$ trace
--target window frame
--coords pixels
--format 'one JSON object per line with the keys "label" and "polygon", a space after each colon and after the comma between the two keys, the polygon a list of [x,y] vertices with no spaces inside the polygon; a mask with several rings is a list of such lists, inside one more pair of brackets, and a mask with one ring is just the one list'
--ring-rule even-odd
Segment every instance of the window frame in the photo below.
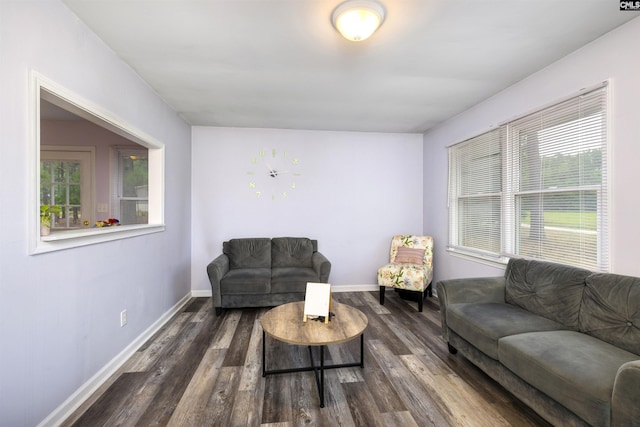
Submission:
{"label": "window frame", "polygon": [[[65,158],[77,160],[83,165],[80,184],[82,197],[81,208],[85,220],[87,220],[92,225],[94,221],[94,200],[95,152],[94,147],[45,145],[41,147],[41,160],[61,160]],[[51,227],[53,232],[58,232],[62,230]],[[42,154],[43,150],[46,154],[46,158],[42,159]],[[57,153],[65,153],[59,155]]]}
{"label": "window frame", "polygon": [[121,211],[121,201],[128,201],[145,202],[148,206],[148,197],[141,197],[125,196],[122,194],[124,190],[124,181],[122,160],[123,156],[138,155],[144,154],[148,162],[148,150],[141,148],[136,148],[115,146],[111,148],[111,167],[110,200],[111,206],[110,210],[111,216],[118,219],[124,224]]}
{"label": "window frame", "polygon": [[[30,79],[30,130],[29,171],[28,224],[29,254],[33,255],[156,233],[165,231],[164,217],[165,160],[165,147],[163,143],[130,125],[114,114],[83,98],[32,69]],[[40,103],[41,98],[148,149],[149,173],[149,224],[142,224],[111,227],[80,229],[58,231],[47,236],[40,236],[40,220],[39,215],[40,195]]]}
{"label": "window frame", "polygon": [[[593,191],[595,186],[597,191],[597,249],[594,267],[586,267],[592,270],[606,272],[610,270],[610,249],[609,245],[610,233],[610,183],[611,99],[612,90],[610,81],[605,81],[600,84],[585,88],[574,94],[498,125],[501,130],[501,171],[502,177],[500,226],[502,230],[500,240],[500,253],[494,253],[462,246],[455,231],[459,217],[456,197],[460,197],[459,183],[456,181],[460,174],[456,169],[454,151],[458,147],[495,130],[496,127],[448,147],[449,165],[448,191],[449,197],[449,239],[447,251],[455,256],[495,266],[504,266],[512,256],[527,258],[524,254],[515,254],[519,235],[518,230],[520,219],[516,198],[522,194],[531,193],[541,194],[588,190]],[[529,191],[518,188],[518,169],[515,165],[519,148],[512,140],[512,124],[516,124],[523,118],[550,111],[555,107],[580,98],[597,90],[604,90],[602,116],[605,121],[602,142],[599,146],[601,150],[603,171],[599,184],[590,186],[582,184],[578,186]],[[562,260],[547,259],[551,262],[568,263]]]}

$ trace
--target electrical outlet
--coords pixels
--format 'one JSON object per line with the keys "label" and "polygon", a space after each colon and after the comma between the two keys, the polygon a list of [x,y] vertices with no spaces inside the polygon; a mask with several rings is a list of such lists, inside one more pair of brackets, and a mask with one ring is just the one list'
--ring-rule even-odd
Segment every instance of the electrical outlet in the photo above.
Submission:
{"label": "electrical outlet", "polygon": [[127,311],[126,309],[120,312],[120,321],[121,327],[125,326],[127,323]]}

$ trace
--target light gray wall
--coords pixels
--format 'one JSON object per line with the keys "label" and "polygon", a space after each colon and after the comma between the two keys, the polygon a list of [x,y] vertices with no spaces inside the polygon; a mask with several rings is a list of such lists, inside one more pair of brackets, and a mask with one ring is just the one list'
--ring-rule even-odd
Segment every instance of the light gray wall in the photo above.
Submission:
{"label": "light gray wall", "polygon": [[434,270],[437,280],[458,277],[501,275],[502,270],[451,256],[446,251],[448,223],[447,214],[447,146],[481,133],[498,124],[578,92],[582,88],[589,87],[611,78],[610,151],[610,249],[611,271],[615,273],[640,276],[637,243],[640,239],[640,223],[637,216],[640,211],[640,197],[637,186],[640,181],[640,122],[638,112],[640,108],[640,58],[634,45],[640,38],[640,17],[624,25],[478,105],[439,126],[424,135],[425,200],[424,205],[425,232],[434,234],[442,244],[437,247]]}
{"label": "light gray wall", "polygon": [[[391,236],[401,233],[422,233],[422,134],[399,134],[195,127],[193,131],[192,196],[192,289],[210,291],[210,285],[206,276],[206,265],[221,252],[223,240],[242,237],[304,236],[318,240],[319,250],[333,262],[330,283],[336,286],[377,284],[376,271],[388,260]],[[297,181],[297,188],[285,199],[273,200],[268,196],[258,199],[249,187],[251,160],[260,150],[266,150],[268,155],[272,148],[298,156],[301,175]]]}
{"label": "light gray wall", "polygon": [[[45,418],[154,322],[190,292],[190,174],[190,127],[162,102],[138,76],[118,58],[58,0],[0,2],[0,192],[2,199],[0,216],[0,424],[8,426],[34,426]],[[166,145],[166,232],[29,257],[27,219],[29,166],[29,74],[32,69],[110,112]],[[128,311],[128,325],[120,328],[119,313],[125,307]]]}

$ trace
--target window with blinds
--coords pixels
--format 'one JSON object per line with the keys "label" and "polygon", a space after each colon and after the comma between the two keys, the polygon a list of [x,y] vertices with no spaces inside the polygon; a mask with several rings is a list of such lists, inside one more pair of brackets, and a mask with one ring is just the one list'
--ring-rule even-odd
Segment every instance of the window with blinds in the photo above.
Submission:
{"label": "window with blinds", "polygon": [[450,250],[493,258],[516,256],[557,262],[602,271],[608,271],[607,185],[607,85],[600,87],[500,126],[500,128],[450,147],[449,152]]}
{"label": "window with blinds", "polygon": [[449,184],[450,240],[452,249],[476,253],[487,256],[498,256],[501,251],[501,192],[502,182],[501,137],[503,130],[499,128],[468,140],[449,149]]}

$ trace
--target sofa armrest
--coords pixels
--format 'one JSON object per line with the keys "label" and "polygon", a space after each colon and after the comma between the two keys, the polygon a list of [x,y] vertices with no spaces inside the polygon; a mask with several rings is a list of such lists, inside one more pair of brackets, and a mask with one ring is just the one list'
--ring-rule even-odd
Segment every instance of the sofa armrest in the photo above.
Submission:
{"label": "sofa armrest", "polygon": [[484,302],[505,302],[505,281],[504,277],[484,277],[480,278],[471,278],[444,280],[436,282],[437,296],[439,301],[441,322],[443,336],[448,343],[449,339],[447,324],[446,320],[447,306],[451,304],[461,303]]}
{"label": "sofa armrest", "polygon": [[331,263],[322,253],[318,252],[314,252],[312,256],[312,265],[314,270],[322,283],[328,283],[328,281],[331,269]]}
{"label": "sofa armrest", "polygon": [[207,265],[207,273],[211,284],[212,290],[213,306],[218,308],[221,307],[221,301],[220,282],[222,278],[229,270],[229,259],[227,255],[221,254]]}
{"label": "sofa armrest", "polygon": [[640,402],[640,360],[624,363],[618,370],[614,384],[611,405],[611,426],[629,426],[636,425],[640,419],[640,405],[637,404]]}

